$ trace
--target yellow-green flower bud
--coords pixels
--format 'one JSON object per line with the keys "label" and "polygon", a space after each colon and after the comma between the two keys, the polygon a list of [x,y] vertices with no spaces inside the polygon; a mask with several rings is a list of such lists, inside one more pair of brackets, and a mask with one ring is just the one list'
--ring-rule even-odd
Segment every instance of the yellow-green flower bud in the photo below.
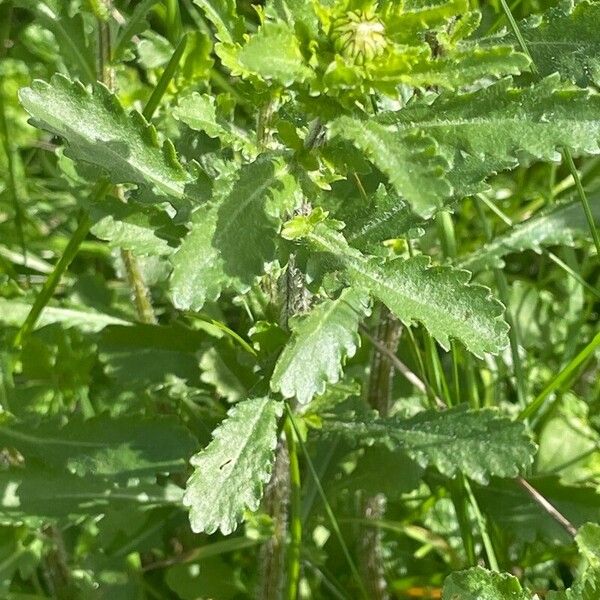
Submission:
{"label": "yellow-green flower bud", "polygon": [[331,27],[331,38],[337,51],[355,64],[362,65],[371,60],[382,53],[386,46],[385,29],[383,24],[373,12],[361,10],[349,12],[333,21]]}

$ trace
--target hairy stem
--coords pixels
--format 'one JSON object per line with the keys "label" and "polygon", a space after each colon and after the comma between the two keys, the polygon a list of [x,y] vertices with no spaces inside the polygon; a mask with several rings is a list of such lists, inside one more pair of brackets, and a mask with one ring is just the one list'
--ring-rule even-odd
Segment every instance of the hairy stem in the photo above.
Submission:
{"label": "hairy stem", "polygon": [[[370,406],[378,411],[381,416],[385,417],[389,412],[391,393],[395,363],[391,358],[397,351],[401,330],[400,322],[388,311],[387,307],[380,306],[380,318],[375,339],[377,343],[373,350],[371,361],[371,369],[367,393],[367,399]],[[375,526],[367,525],[362,528],[358,547],[361,575],[370,598],[374,600],[385,600],[390,597],[387,586],[383,561],[382,534],[381,530]],[[381,521],[385,515],[387,501],[384,494],[377,494],[364,499],[362,508],[363,516],[368,522]],[[387,350],[383,352],[378,348],[379,344]]]}
{"label": "hairy stem", "polygon": [[[141,322],[152,324],[157,322],[152,305],[150,292],[144,280],[138,260],[130,250],[122,248],[120,254],[129,285],[133,293],[133,298],[138,318]],[[113,92],[115,87],[115,73],[110,63],[111,47],[110,28],[106,21],[98,18],[99,61],[98,72],[102,82]],[[117,188],[118,195],[121,200],[126,201],[121,188]],[[104,0],[107,11],[111,9],[111,0]],[[155,104],[152,105],[154,111]]]}
{"label": "hairy stem", "polygon": [[264,509],[273,521],[273,533],[261,548],[259,557],[260,573],[258,588],[256,597],[262,600],[280,600],[282,596],[285,577],[285,565],[287,536],[289,513],[290,483],[290,466],[288,448],[285,439],[280,439],[277,449],[275,462],[270,482],[267,486],[263,500]]}

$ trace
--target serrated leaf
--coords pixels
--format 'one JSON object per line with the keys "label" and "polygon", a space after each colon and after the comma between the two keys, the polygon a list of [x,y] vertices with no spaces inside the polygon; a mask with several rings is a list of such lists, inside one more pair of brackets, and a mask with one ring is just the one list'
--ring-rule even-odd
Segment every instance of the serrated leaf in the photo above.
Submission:
{"label": "serrated leaf", "polygon": [[522,589],[519,579],[507,573],[499,573],[486,570],[480,567],[476,567],[468,570],[453,573],[445,579],[442,595],[442,600],[532,600],[532,594]]}
{"label": "serrated leaf", "polygon": [[306,80],[311,74],[311,70],[305,65],[298,41],[292,28],[282,21],[276,22],[265,22],[260,28],[258,32],[250,37],[244,46],[235,53],[239,68],[229,62],[227,66],[232,69],[233,74],[239,74],[243,75],[252,74],[257,75],[267,81],[272,80],[280,83],[285,86]]}
{"label": "serrated leaf", "polygon": [[543,77],[557,72],[564,78],[568,79],[583,87],[600,84],[600,39],[598,35],[600,24],[600,5],[584,1],[573,6],[573,2],[564,2],[546,12],[541,18],[535,17],[520,26],[521,32],[539,72]]}
{"label": "serrated leaf", "polygon": [[[574,201],[553,206],[535,215],[524,222],[515,225],[506,233],[499,236],[459,262],[460,267],[475,272],[488,268],[500,268],[504,265],[502,258],[507,254],[530,249],[539,253],[544,246],[559,245],[572,246],[578,237],[586,237],[589,233],[589,226],[584,212],[579,201]],[[591,202],[590,205],[595,219],[600,222],[600,202]]]}
{"label": "serrated leaf", "polygon": [[396,41],[403,43],[413,43],[422,32],[435,29],[443,25],[458,15],[468,12],[469,4],[467,0],[447,0],[443,1],[427,0],[409,0],[401,3],[395,2],[388,2],[384,10],[384,19],[386,26],[386,34],[390,36]]}
{"label": "serrated leaf", "polygon": [[[99,312],[89,308],[77,308],[46,306],[42,312],[36,324],[37,329],[53,323],[60,323],[65,327],[74,327],[86,332],[95,333],[111,325],[121,325],[126,326],[132,324],[122,318]],[[33,304],[17,299],[10,299],[0,298],[0,322],[5,325],[17,327],[21,326],[31,310]]]}
{"label": "serrated leaf", "polygon": [[187,483],[183,504],[190,508],[190,521],[192,530],[197,533],[201,532],[212,533],[219,529],[225,536],[235,530],[245,510],[257,511],[263,491],[263,486],[269,481],[277,440],[277,422],[282,412],[282,404],[267,397],[242,401],[229,411],[228,416],[213,433],[213,441],[203,450],[191,458],[194,472]]}
{"label": "serrated leaf", "polygon": [[368,312],[366,295],[356,290],[345,289],[336,300],[326,300],[315,306],[308,314],[292,318],[290,326],[293,335],[277,360],[270,384],[272,390],[281,393],[284,398],[296,397],[299,403],[306,404],[317,394],[323,394],[327,383],[337,383],[341,378],[343,366],[347,358],[355,354],[360,342],[358,328],[360,320]]}
{"label": "serrated leaf", "polygon": [[349,244],[364,252],[375,254],[381,251],[383,241],[400,237],[411,229],[423,223],[423,219],[414,214],[407,203],[395,193],[387,190],[381,184],[376,192],[369,198],[370,202],[366,204],[361,200],[358,209],[351,212],[346,208],[344,213],[346,225],[345,234]]}
{"label": "serrated leaf", "polygon": [[246,291],[258,276],[262,275],[266,264],[276,258],[275,238],[280,226],[281,215],[292,209],[297,199],[297,185],[284,162],[264,157],[239,169],[235,183],[224,199],[215,205],[203,207],[194,214],[191,230],[176,253],[171,258],[173,269],[171,281],[171,295],[176,308],[199,310],[207,300],[217,300],[224,286],[231,286],[240,291]]}
{"label": "serrated leaf", "polygon": [[178,161],[172,143],[166,142],[161,148],[155,130],[137,111],[127,114],[114,94],[100,83],[94,83],[91,92],[79,83],[71,81],[60,75],[55,75],[50,82],[35,80],[30,87],[20,90],[20,100],[26,110],[33,118],[32,122],[37,126],[65,139],[68,146],[68,154],[71,158],[100,166],[114,183],[132,183],[153,188],[159,193],[180,200],[192,191],[192,176],[184,171]]}
{"label": "serrated leaf", "polygon": [[[424,325],[443,348],[449,348],[451,338],[459,339],[474,355],[481,356],[487,352],[496,353],[506,347],[508,326],[502,318],[503,306],[491,296],[487,288],[469,284],[470,274],[466,271],[431,265],[428,256],[418,256],[406,260],[398,259],[386,262],[362,254],[349,246],[343,236],[325,223],[319,223],[310,229],[305,239],[312,251],[322,253],[324,268],[344,271],[350,284],[370,293],[384,303],[401,320],[406,323],[417,321]],[[302,217],[294,219],[291,223],[300,221]]]}
{"label": "serrated leaf", "polygon": [[80,476],[94,475],[107,477],[113,480],[127,480],[132,477],[153,477],[159,473],[170,473],[184,471],[189,456],[198,445],[187,429],[175,418],[169,417],[147,418],[131,417],[111,418],[105,415],[82,421],[73,418],[63,427],[51,422],[43,422],[36,427],[29,423],[7,422],[0,424],[0,442],[3,447],[15,448],[26,460],[35,459],[48,467],[67,471]]}
{"label": "serrated leaf", "polygon": [[360,420],[355,416],[325,418],[324,429],[328,434],[340,434],[352,441],[361,441],[368,444],[383,444],[390,448],[404,451],[422,466],[433,465],[444,475],[452,477],[459,471],[478,482],[486,484],[490,476],[515,477],[532,463],[536,447],[523,424],[512,420],[491,409],[469,410],[464,404],[444,411],[426,411],[406,420],[395,416],[387,418],[370,417]]}
{"label": "serrated leaf", "polygon": [[110,247],[128,249],[139,255],[165,256],[173,253],[179,243],[179,236],[182,232],[180,228],[176,227],[166,213],[157,207],[149,205],[137,205],[133,203],[125,203],[109,197],[91,207],[91,217],[95,222],[91,229],[91,233],[100,239],[107,241]]}
{"label": "serrated leaf", "polygon": [[235,353],[226,353],[228,349],[227,347],[215,345],[202,354],[200,361],[200,368],[202,371],[201,380],[205,383],[213,387],[218,395],[224,398],[230,403],[234,403],[242,399],[247,396],[248,387],[243,380],[245,375],[243,366],[238,359]]}
{"label": "serrated leaf", "polygon": [[244,25],[243,21],[237,14],[235,0],[194,0],[194,3],[200,7],[204,12],[207,18],[214,26],[216,30],[216,37],[223,43],[230,44],[241,39],[244,29]]}
{"label": "serrated leaf", "polygon": [[296,31],[300,30],[308,36],[306,37],[314,39],[318,37],[319,23],[312,0],[268,0],[265,6],[266,14],[287,22],[294,27]]}
{"label": "serrated leaf", "polygon": [[194,130],[203,131],[210,137],[219,139],[224,146],[230,146],[238,150],[245,150],[250,155],[256,155],[256,146],[249,138],[244,131],[238,129],[218,117],[214,97],[195,92],[189,96],[184,97],[174,111],[174,116]]}
{"label": "serrated leaf", "polygon": [[341,117],[332,123],[330,129],[332,135],[341,137],[350,141],[368,157],[383,173],[387,175],[398,194],[407,199],[414,211],[424,218],[430,217],[443,203],[444,199],[451,195],[452,188],[444,176],[449,167],[448,163],[437,151],[437,145],[433,138],[414,131],[401,135],[390,131],[375,121],[362,121],[348,117]]}
{"label": "serrated leaf", "polygon": [[430,105],[413,105],[400,111],[381,115],[378,120],[389,128],[388,135],[402,135],[417,128],[437,141],[446,156],[451,159],[458,153],[467,153],[481,162],[492,161],[495,170],[514,166],[522,155],[541,160],[560,160],[560,148],[568,147],[577,155],[600,153],[598,145],[600,138],[600,95],[588,90],[581,90],[563,86],[557,74],[527,88],[515,90],[510,79],[506,79],[492,86],[462,95],[441,95]]}
{"label": "serrated leaf", "polygon": [[[446,56],[419,60],[400,80],[410,85],[417,86],[436,86],[454,90],[487,77],[496,77],[519,74],[529,66],[530,61],[526,55],[516,51],[512,46],[495,46],[487,48],[472,44],[464,44]],[[384,82],[393,72],[388,75],[382,68],[382,75],[377,79]]]}

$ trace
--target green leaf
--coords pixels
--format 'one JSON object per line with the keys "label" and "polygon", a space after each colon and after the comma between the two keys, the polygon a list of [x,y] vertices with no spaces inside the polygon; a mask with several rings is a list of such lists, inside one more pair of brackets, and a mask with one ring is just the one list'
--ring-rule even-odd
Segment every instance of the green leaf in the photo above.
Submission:
{"label": "green leaf", "polygon": [[392,131],[372,120],[362,121],[348,117],[341,117],[332,123],[330,128],[331,134],[349,140],[369,158],[377,168],[387,175],[398,194],[407,199],[414,211],[424,218],[430,217],[442,205],[444,200],[451,195],[452,190],[444,175],[449,167],[448,163],[437,151],[437,145],[433,138],[418,132],[407,132],[404,136]]}
{"label": "green leaf", "polygon": [[115,41],[112,56],[113,61],[121,59],[125,51],[133,36],[141,33],[149,27],[147,20],[148,14],[154,5],[157,4],[158,0],[143,0],[135,6],[131,14],[127,19],[126,22],[119,31]]}
{"label": "green leaf", "polygon": [[407,203],[395,193],[387,190],[381,184],[376,192],[369,198],[370,203],[366,204],[361,200],[357,210],[351,212],[345,207],[344,213],[346,225],[345,233],[349,244],[364,252],[375,254],[381,252],[383,241],[397,238],[423,223],[422,219],[413,213]]}
{"label": "green leaf", "polygon": [[[436,86],[454,90],[485,78],[519,74],[529,66],[530,61],[526,55],[516,51],[511,46],[494,46],[485,48],[474,44],[462,44],[459,48],[441,57],[421,59],[399,80],[413,86]],[[387,71],[382,68],[380,77],[374,76],[379,82],[394,77],[393,69]]]}
{"label": "green leaf", "polygon": [[587,564],[592,567],[596,568],[600,568],[600,525],[596,523],[585,523],[578,531],[575,539],[580,553],[586,560]]}
{"label": "green leaf", "polygon": [[237,53],[237,58],[240,68],[228,63],[234,75],[242,74],[255,74],[266,80],[273,80],[286,86],[306,80],[311,74],[311,70],[305,65],[298,41],[292,28],[283,22],[265,22],[256,34],[252,35],[244,46]]}
{"label": "green leaf", "polygon": [[112,326],[105,329],[102,333],[99,345],[99,359],[105,366],[106,374],[128,390],[143,390],[150,385],[163,383],[167,377],[175,377],[185,380],[192,386],[199,382],[200,374],[197,354],[205,338],[203,333],[178,326],[161,326],[136,324],[131,327]]}
{"label": "green leaf", "polygon": [[[65,308],[53,306],[46,306],[42,312],[36,324],[37,329],[53,323],[60,323],[65,327],[73,327],[92,333],[99,331],[110,325],[131,325],[128,321],[115,316],[99,312],[89,308]],[[21,300],[0,298],[0,322],[5,325],[17,327],[21,326],[31,309],[32,304]]]}
{"label": "green leaf", "polygon": [[244,25],[243,20],[237,14],[235,0],[194,0],[194,3],[200,7],[204,12],[207,18],[214,26],[216,30],[216,37],[223,43],[230,44],[241,39],[244,29]]}
{"label": "green leaf", "polygon": [[238,150],[244,150],[251,156],[256,154],[256,147],[245,132],[237,128],[233,125],[218,117],[214,97],[206,94],[200,94],[196,92],[183,98],[173,113],[175,117],[196,131],[204,131],[209,137],[218,138],[224,146],[230,146]]}
{"label": "green leaf", "polygon": [[174,226],[166,212],[152,205],[142,205],[131,203],[124,203],[112,197],[107,197],[102,202],[91,207],[91,216],[95,222],[90,231],[97,237],[108,242],[110,247],[128,249],[139,255],[165,256],[173,253],[179,242],[180,229]]}
{"label": "green leaf", "polygon": [[401,136],[417,128],[436,140],[449,160],[462,153],[471,155],[482,165],[491,160],[493,170],[515,166],[522,155],[535,159],[555,161],[560,160],[560,148],[569,147],[575,155],[598,154],[600,135],[600,95],[588,90],[582,90],[564,86],[556,74],[525,89],[513,89],[511,80],[507,79],[486,88],[462,95],[441,95],[430,105],[413,105],[397,112],[382,114],[378,119],[389,136]]}
{"label": "green leaf", "polygon": [[137,112],[127,114],[115,96],[99,83],[94,84],[91,93],[78,82],[72,82],[60,75],[55,75],[49,83],[35,79],[31,87],[20,90],[21,103],[33,118],[33,124],[65,139],[68,145],[68,155],[72,158],[96,165],[102,168],[114,183],[134,183],[140,186],[151,186],[157,193],[181,200],[190,192],[192,177],[183,170],[177,159],[173,145],[168,141],[161,147],[158,141],[156,130]]}
{"label": "green leaf", "polygon": [[[548,513],[539,511],[539,506],[517,482],[508,482],[504,480],[493,480],[488,486],[475,489],[476,497],[482,509],[491,521],[519,543],[533,543],[538,541],[552,545],[572,543],[572,538]],[[572,523],[576,526],[587,521],[600,521],[600,505],[595,489],[591,487],[568,485],[561,483],[558,477],[546,477],[536,476],[531,482],[535,489]],[[524,522],[529,525],[523,528]]]}
{"label": "green leaf", "polygon": [[[540,253],[543,246],[562,245],[572,246],[577,238],[584,238],[589,235],[589,226],[584,212],[579,201],[554,205],[523,222],[515,225],[505,233],[497,237],[460,261],[459,266],[474,272],[489,268],[500,268],[504,265],[502,258],[508,254],[530,249]],[[600,202],[590,202],[591,208],[596,220],[600,221]]]}
{"label": "green leaf", "polygon": [[305,34],[308,39],[314,39],[318,36],[319,30],[319,23],[312,0],[268,0],[265,7],[266,14],[277,18],[286,22],[295,27],[296,31],[300,30]]}
{"label": "green leaf", "polygon": [[507,573],[498,573],[486,570],[480,567],[476,567],[468,570],[453,573],[445,579],[442,596],[442,600],[531,600],[531,594],[523,589],[517,578]]}
{"label": "green leaf", "polygon": [[600,593],[600,571],[597,569],[589,569],[577,577],[571,588],[565,591],[558,592],[550,591],[546,597],[549,600],[597,600]]}
{"label": "green leaf", "polygon": [[468,12],[469,4],[467,0],[409,0],[405,2],[387,2],[384,11],[384,20],[386,27],[386,33],[396,41],[402,43],[413,43],[422,32],[438,28],[457,16]]}
{"label": "green leaf", "polygon": [[87,83],[96,81],[96,55],[97,51],[94,37],[85,22],[84,15],[80,12],[69,14],[68,6],[60,2],[52,2],[41,0],[19,0],[18,4],[32,11],[37,22],[52,32],[60,50],[60,57],[65,63],[69,73]]}
{"label": "green leaf", "polygon": [[[202,590],[203,598],[217,598],[221,600],[232,600],[244,593],[246,589],[240,580],[240,575],[235,567],[219,556],[210,556],[195,563],[189,564],[178,564],[169,568],[166,573],[165,580],[170,589],[174,591],[180,600],[198,600],[198,590]],[[250,541],[243,538],[233,538],[235,540]],[[214,547],[207,544],[202,548]]]}
{"label": "green leaf", "polygon": [[546,12],[541,18],[534,17],[526,24],[521,24],[521,32],[540,74],[544,76],[557,72],[565,79],[569,79],[582,87],[600,84],[600,39],[598,35],[600,24],[600,4],[583,1],[573,6],[573,2],[564,2]]}
{"label": "green leaf", "polygon": [[199,310],[206,301],[217,300],[224,286],[230,286],[241,292],[245,292],[264,271],[265,265],[276,258],[275,237],[281,224],[281,215],[293,208],[297,201],[298,187],[284,162],[267,157],[262,158],[241,168],[236,175],[237,180],[221,202],[211,206],[204,206],[194,214],[191,230],[176,253],[170,258],[174,268],[171,280],[171,296],[176,307],[182,309]]}
{"label": "green leaf", "polygon": [[296,397],[299,403],[306,404],[317,394],[323,394],[327,383],[337,383],[341,378],[343,366],[347,358],[355,354],[360,343],[358,328],[361,319],[368,311],[365,295],[357,290],[345,289],[336,300],[325,300],[313,308],[308,314],[294,317],[289,324],[293,335],[277,360],[270,384],[273,391],[281,393],[284,398]]}
{"label": "green leaf", "polygon": [[442,412],[429,410],[406,419],[397,416],[382,418],[372,415],[362,420],[355,415],[328,417],[324,420],[324,431],[328,434],[339,434],[351,441],[372,444],[383,444],[392,449],[402,450],[422,466],[433,465],[443,474],[452,478],[459,470],[475,481],[486,484],[490,475],[502,477],[515,477],[532,463],[536,447],[522,422],[511,420],[492,409],[470,410],[463,404]]}
{"label": "green leaf", "polygon": [[[459,339],[474,355],[481,356],[487,352],[497,353],[508,345],[507,325],[502,318],[503,306],[491,296],[488,289],[477,285],[469,285],[470,273],[448,267],[431,266],[429,257],[419,256],[405,260],[399,259],[386,262],[362,254],[349,246],[343,236],[325,223],[319,223],[306,234],[305,240],[311,251],[321,254],[324,267],[330,270],[343,270],[350,285],[369,292],[383,303],[404,323],[421,322],[445,350],[449,348],[451,338]],[[290,229],[298,228],[303,219],[308,222],[307,217],[296,217],[285,228],[282,235],[287,236]]]}
{"label": "green leaf", "polygon": [[80,476],[94,475],[127,481],[131,477],[153,477],[159,473],[171,473],[184,471],[189,457],[197,445],[190,433],[173,417],[146,418],[132,417],[111,418],[105,415],[82,421],[73,418],[63,427],[47,421],[34,428],[30,423],[8,422],[0,423],[0,442],[2,446],[16,449],[27,460],[34,458],[51,468],[63,469]]}
{"label": "green leaf", "polygon": [[250,386],[246,384],[247,376],[247,371],[244,367],[234,349],[227,345],[216,342],[213,346],[203,353],[200,359],[200,367],[202,371],[201,380],[214,388],[217,394],[231,403],[237,402],[247,397]]}
{"label": "green leaf", "polygon": [[269,481],[277,440],[277,422],[282,412],[282,404],[266,397],[242,401],[230,410],[227,417],[213,433],[213,441],[203,450],[192,457],[191,462],[195,471],[188,481],[183,503],[190,508],[190,519],[192,530],[197,533],[203,532],[212,533],[218,529],[225,535],[234,531],[241,520],[245,510],[257,511],[263,491],[263,485]]}
{"label": "green leaf", "polygon": [[136,507],[137,511],[144,507],[160,506],[167,505],[176,506],[181,504],[182,490],[173,484],[162,487],[152,484],[119,487],[104,478],[89,475],[82,477],[51,469],[28,466],[24,468],[12,468],[0,471],[0,522],[16,522],[72,516],[96,515],[111,511],[123,510],[129,507]]}

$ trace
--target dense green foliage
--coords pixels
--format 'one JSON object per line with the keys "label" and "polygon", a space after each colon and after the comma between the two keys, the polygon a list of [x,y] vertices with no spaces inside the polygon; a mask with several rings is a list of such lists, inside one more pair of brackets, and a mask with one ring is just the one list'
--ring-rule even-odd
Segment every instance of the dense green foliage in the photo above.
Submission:
{"label": "dense green foliage", "polygon": [[509,6],[502,0],[117,0],[0,0],[0,597],[10,600],[294,599],[597,600],[600,596],[600,236],[600,3],[596,0],[521,0]]}

